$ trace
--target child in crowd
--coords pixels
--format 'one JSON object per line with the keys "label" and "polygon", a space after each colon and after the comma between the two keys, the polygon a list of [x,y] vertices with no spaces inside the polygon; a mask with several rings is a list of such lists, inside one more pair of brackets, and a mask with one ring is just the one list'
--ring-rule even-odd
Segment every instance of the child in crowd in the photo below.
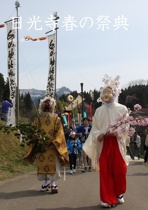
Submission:
{"label": "child in crowd", "polygon": [[76,133],[73,131],[72,130],[69,136],[69,139],[67,141],[67,145],[69,157],[70,173],[71,174],[76,173],[76,163],[78,152],[82,147],[80,140],[76,137]]}

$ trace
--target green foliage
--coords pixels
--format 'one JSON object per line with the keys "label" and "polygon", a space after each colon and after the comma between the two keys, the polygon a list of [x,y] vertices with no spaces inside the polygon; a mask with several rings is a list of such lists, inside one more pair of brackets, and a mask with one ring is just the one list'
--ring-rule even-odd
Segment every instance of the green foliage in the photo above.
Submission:
{"label": "green foliage", "polygon": [[4,78],[2,74],[0,72],[0,101],[1,103],[4,99],[9,98],[10,94],[9,85],[8,77],[5,83]]}
{"label": "green foliage", "polygon": [[125,105],[132,110],[133,110],[134,105],[138,103],[144,108],[148,108],[148,96],[147,98],[148,92],[148,85],[134,85],[133,87],[129,86],[127,89],[123,90],[122,91],[119,97],[119,102]]}
{"label": "green foliage", "polygon": [[22,143],[21,145],[23,146],[27,144],[28,146],[32,144],[33,144],[37,145],[35,146],[35,150],[34,152],[35,154],[44,152],[46,149],[49,143],[49,139],[46,135],[45,131],[40,129],[36,126],[34,126],[30,124],[21,124],[17,126],[16,125],[16,129],[18,129],[22,135]]}
{"label": "green foliage", "polygon": [[[15,177],[15,176],[30,172],[31,171],[35,171],[36,169],[36,165],[34,164],[31,166],[24,162],[23,159],[24,156],[26,152],[26,148],[20,146],[20,142],[16,136],[14,135],[14,131],[9,130],[4,132],[4,130],[0,129],[0,171],[0,180],[4,180],[10,178]],[[3,127],[3,123],[1,122],[0,121],[0,125],[1,129]]]}
{"label": "green foliage", "polygon": [[[19,115],[20,113],[19,121],[22,121],[21,118],[24,118],[22,119],[28,122],[31,122],[35,116],[36,114],[37,113],[35,108],[33,102],[29,93],[27,93],[27,94],[19,96],[19,111],[20,109]],[[9,98],[10,96],[9,81],[7,77],[6,82],[5,83],[4,78],[2,74],[0,72],[0,104],[5,98]],[[17,102],[16,104],[16,111],[17,109]],[[17,94],[17,92],[15,93]],[[17,95],[16,96],[17,99]]]}
{"label": "green foliage", "polygon": [[5,83],[3,75],[0,73],[0,102],[4,101],[3,100],[3,96],[5,85]]}
{"label": "green foliage", "polygon": [[20,97],[20,98],[19,102],[20,100],[19,108],[20,106],[20,117],[19,122],[31,123],[37,114],[37,112],[33,102],[31,98],[30,93],[28,93],[24,95],[22,93]]}
{"label": "green foliage", "polygon": [[[145,81],[145,86],[143,82],[144,81],[140,81],[136,83],[132,82],[126,89],[122,90],[121,94],[119,96],[119,101],[120,103],[125,105],[132,110],[133,110],[133,106],[137,103],[138,103],[144,108],[148,108],[148,96],[147,98],[148,92],[148,85]],[[19,122],[26,123],[31,123],[33,120],[37,115],[38,103],[34,103],[31,98],[30,93],[26,93],[24,96],[22,93],[19,99]],[[85,97],[84,104],[84,112],[86,112],[88,117],[89,115],[89,106],[92,102],[93,108],[93,114],[98,107],[101,106],[101,103],[98,103],[97,100],[100,96],[100,92],[96,90],[92,90],[94,96],[93,100],[90,96],[89,92],[84,91],[83,94],[84,99]],[[0,73],[0,103],[6,96],[9,97],[9,85],[8,78],[5,83],[2,73],[1,75]],[[68,106],[69,104],[67,100],[67,95],[63,94],[57,101],[56,109],[58,113],[62,114],[65,110],[65,106]],[[78,112],[81,112],[82,108],[80,103],[79,107],[76,107],[73,111],[74,116],[77,116]],[[73,99],[77,98],[78,94],[81,94],[76,91],[69,93],[75,98]],[[16,104],[16,109],[17,107],[17,102]]]}
{"label": "green foliage", "polygon": [[28,146],[32,144],[35,145],[34,152],[34,154],[41,153],[45,151],[46,151],[47,147],[50,143],[49,139],[46,135],[45,131],[40,129],[36,126],[29,124],[18,124],[18,125],[14,127],[8,126],[0,126],[0,129],[3,133],[9,135],[7,134],[13,133],[19,140],[21,135],[22,140],[21,141],[20,146],[24,147]]}
{"label": "green foliage", "polygon": [[68,103],[62,100],[57,100],[56,103],[56,108],[59,112],[63,113],[64,109],[65,105],[66,107]]}
{"label": "green foliage", "polygon": [[9,86],[9,82],[8,78],[7,78],[4,89],[3,98],[3,99],[8,98],[10,98],[10,91]]}

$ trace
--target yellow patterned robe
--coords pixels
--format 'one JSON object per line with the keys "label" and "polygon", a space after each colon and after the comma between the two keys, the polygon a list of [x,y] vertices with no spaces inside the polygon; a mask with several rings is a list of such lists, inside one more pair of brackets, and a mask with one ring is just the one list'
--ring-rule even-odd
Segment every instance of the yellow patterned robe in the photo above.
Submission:
{"label": "yellow patterned robe", "polygon": [[34,125],[38,126],[38,127],[46,132],[46,136],[50,139],[48,141],[47,149],[44,153],[39,153],[35,156],[34,157],[33,149],[35,145],[31,145],[28,149],[27,154],[24,158],[24,160],[30,163],[33,163],[36,158],[37,166],[37,173],[40,174],[48,174],[53,176],[56,172],[56,162],[58,157],[58,160],[61,165],[68,166],[69,162],[68,152],[63,128],[61,121],[57,114],[54,114],[50,120],[49,118],[44,116],[40,116],[40,120],[36,119],[34,122]]}

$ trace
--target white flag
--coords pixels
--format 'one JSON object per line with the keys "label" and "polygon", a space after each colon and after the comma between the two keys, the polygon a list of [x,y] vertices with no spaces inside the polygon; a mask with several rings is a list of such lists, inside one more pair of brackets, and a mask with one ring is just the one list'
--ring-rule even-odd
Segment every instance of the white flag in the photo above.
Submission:
{"label": "white flag", "polygon": [[6,22],[7,30],[7,43],[8,55],[7,59],[8,71],[8,76],[10,92],[10,98],[13,104],[13,107],[9,109],[8,116],[8,125],[13,124],[11,125],[15,126],[15,106],[16,90],[15,73],[15,47],[16,49],[15,40],[15,31],[12,26],[12,21],[8,22]]}
{"label": "white flag", "polygon": [[49,68],[48,79],[47,83],[46,96],[49,96],[54,97],[56,93],[56,66],[56,34],[54,34],[49,36],[48,35],[48,40],[49,56]]}

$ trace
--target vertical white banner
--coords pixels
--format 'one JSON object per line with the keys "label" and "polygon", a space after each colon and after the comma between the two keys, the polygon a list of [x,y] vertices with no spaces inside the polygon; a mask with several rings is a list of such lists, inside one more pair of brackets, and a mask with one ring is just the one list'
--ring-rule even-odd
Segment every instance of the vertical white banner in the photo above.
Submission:
{"label": "vertical white banner", "polygon": [[10,98],[13,104],[13,107],[11,108],[9,108],[8,117],[8,125],[16,126],[15,125],[15,110],[16,92],[15,74],[15,47],[16,49],[15,40],[15,31],[12,26],[12,21],[10,22],[6,22],[7,30],[7,43],[8,55],[7,59],[8,69],[8,76],[10,92]]}
{"label": "vertical white banner", "polygon": [[48,36],[48,40],[49,56],[49,70],[47,84],[46,92],[46,96],[50,96],[54,98],[56,92],[55,87],[56,89],[56,34],[55,34]]}

